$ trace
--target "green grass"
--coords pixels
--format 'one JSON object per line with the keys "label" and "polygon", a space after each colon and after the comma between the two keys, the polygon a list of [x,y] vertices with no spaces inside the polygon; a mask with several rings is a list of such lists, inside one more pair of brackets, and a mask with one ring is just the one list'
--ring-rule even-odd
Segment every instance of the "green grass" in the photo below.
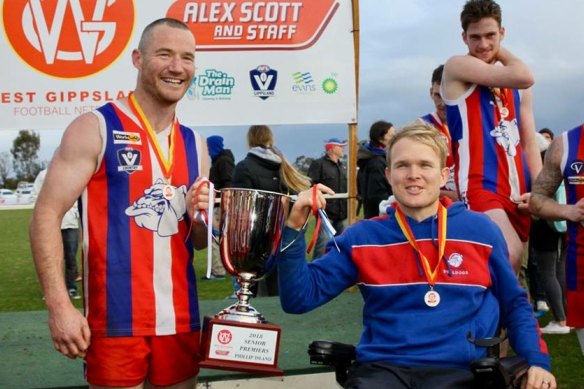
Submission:
{"label": "green grass", "polygon": [[[32,210],[2,210],[0,216],[0,312],[40,310],[45,309],[33,264],[28,237],[28,225]],[[543,335],[552,356],[553,372],[559,379],[559,387],[563,389],[584,389],[584,382],[581,371],[584,362],[584,358],[580,352],[576,335],[572,333],[568,335]],[[212,300],[223,299],[232,293],[231,281],[228,276],[225,281],[200,281],[200,277],[205,274],[206,266],[206,249],[196,253],[195,267],[198,279],[198,291],[200,300]],[[542,326],[550,320],[550,315],[548,314],[539,319]],[[81,306],[79,301],[74,301],[77,306]]]}

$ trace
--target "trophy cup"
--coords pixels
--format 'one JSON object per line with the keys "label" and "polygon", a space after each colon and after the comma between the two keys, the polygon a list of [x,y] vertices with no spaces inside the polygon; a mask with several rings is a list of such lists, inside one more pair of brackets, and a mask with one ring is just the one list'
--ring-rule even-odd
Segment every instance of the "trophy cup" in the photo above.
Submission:
{"label": "trophy cup", "polygon": [[284,194],[248,189],[229,188],[221,190],[220,221],[220,250],[222,261],[227,271],[237,278],[240,288],[237,293],[238,301],[212,317],[206,316],[203,324],[202,347],[204,354],[200,366],[206,368],[240,371],[259,374],[282,375],[283,371],[277,368],[277,363],[281,328],[267,322],[263,315],[250,305],[249,301],[253,294],[250,290],[251,286],[269,274],[274,265],[270,259],[277,248],[281,234],[281,230],[286,218],[290,199]]}

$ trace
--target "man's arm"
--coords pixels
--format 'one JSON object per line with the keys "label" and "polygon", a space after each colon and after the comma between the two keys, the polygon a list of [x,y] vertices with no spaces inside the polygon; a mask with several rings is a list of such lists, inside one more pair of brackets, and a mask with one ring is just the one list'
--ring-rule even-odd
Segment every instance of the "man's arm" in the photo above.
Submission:
{"label": "man's arm", "polygon": [[471,84],[477,84],[489,87],[502,88],[527,89],[533,85],[534,79],[530,69],[517,57],[503,47],[500,48],[497,58],[498,63],[490,64],[470,55],[455,56],[450,58],[445,64],[442,83],[443,87],[444,98],[452,100],[457,99],[468,89]]}
{"label": "man's arm", "polygon": [[584,221],[584,198],[579,200],[576,204],[558,204],[553,198],[556,191],[563,179],[563,175],[561,169],[561,160],[563,152],[563,137],[560,136],[554,139],[547,151],[545,156],[543,168],[533,187],[530,202],[530,211],[536,216],[549,220],[569,220],[575,222]]}
{"label": "man's arm", "polygon": [[[209,177],[209,160],[210,160],[207,147],[206,142],[202,142],[202,151],[200,175],[190,188],[186,197],[187,211],[191,217],[195,210],[207,210],[209,205],[209,190],[206,184],[201,185],[201,179]],[[199,250],[207,247],[207,228],[203,223],[198,220],[190,220],[193,225],[191,235],[191,240],[195,249]],[[207,221],[212,224],[212,219]],[[213,218],[210,214],[209,218]]]}
{"label": "man's arm", "polygon": [[57,350],[70,358],[83,357],[90,342],[90,334],[87,320],[71,303],[65,284],[63,268],[63,244],[60,229],[62,218],[79,197],[95,170],[102,142],[99,132],[99,125],[97,117],[92,112],[76,118],[65,131],[62,141],[49,166],[45,180],[36,202],[29,228],[31,247],[37,273],[49,313],[49,326],[54,345]]}
{"label": "man's arm", "polygon": [[527,89],[522,92],[520,107],[520,119],[519,132],[521,145],[524,151],[528,168],[533,183],[541,171],[542,167],[541,155],[536,140],[536,135],[535,123],[532,106],[532,96],[531,89]]}

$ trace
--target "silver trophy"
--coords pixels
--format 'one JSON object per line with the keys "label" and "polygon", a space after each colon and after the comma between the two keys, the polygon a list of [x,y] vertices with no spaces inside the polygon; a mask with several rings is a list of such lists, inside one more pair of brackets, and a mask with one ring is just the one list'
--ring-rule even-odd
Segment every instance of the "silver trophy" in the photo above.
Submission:
{"label": "silver trophy", "polygon": [[230,320],[249,323],[266,323],[265,318],[248,303],[253,294],[250,289],[256,282],[264,278],[275,266],[272,255],[278,247],[283,226],[287,216],[290,200],[288,196],[279,193],[249,189],[230,188],[221,190],[220,223],[220,250],[222,261],[227,271],[232,275],[237,277],[240,288],[237,293],[238,299],[236,303],[220,312],[217,317],[223,320]]}
{"label": "silver trophy", "polygon": [[205,316],[201,342],[204,353],[200,363],[200,367],[274,375],[282,375],[283,371],[277,367],[281,327],[267,322],[260,313],[249,304],[249,299],[253,294],[250,290],[251,286],[270,272],[275,264],[271,262],[272,255],[278,247],[290,200],[287,196],[277,193],[247,189],[230,188],[221,190],[220,223],[220,249],[222,261],[228,272],[237,278],[240,288],[238,292],[238,302],[211,317]]}

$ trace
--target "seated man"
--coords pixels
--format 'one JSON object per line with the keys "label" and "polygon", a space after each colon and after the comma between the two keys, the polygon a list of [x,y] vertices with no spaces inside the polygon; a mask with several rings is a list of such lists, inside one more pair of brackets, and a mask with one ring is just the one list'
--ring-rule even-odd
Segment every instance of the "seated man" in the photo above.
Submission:
{"label": "seated man", "polygon": [[302,191],[290,212],[282,239],[282,247],[292,244],[277,257],[281,305],[287,313],[304,313],[326,303],[352,285],[358,284],[364,299],[363,331],[357,349],[357,365],[349,373],[346,388],[465,388],[472,387],[473,376],[469,368],[470,362],[485,355],[485,350],[477,347],[467,341],[467,334],[480,338],[494,336],[500,323],[509,329],[510,342],[517,354],[525,358],[529,365],[527,388],[556,388],[555,378],[550,372],[550,359],[540,334],[525,292],[520,286],[510,265],[507,246],[499,228],[485,215],[467,210],[462,203],[439,198],[440,188],[448,178],[449,171],[445,164],[447,150],[442,136],[428,124],[414,124],[397,133],[389,144],[387,178],[392,186],[396,202],[388,209],[389,215],[378,219],[362,221],[350,227],[336,239],[339,251],[331,243],[327,254],[311,263],[305,261],[305,242],[298,234],[313,206],[324,208],[326,204],[323,193],[334,194],[329,188],[320,184],[313,190]]}

